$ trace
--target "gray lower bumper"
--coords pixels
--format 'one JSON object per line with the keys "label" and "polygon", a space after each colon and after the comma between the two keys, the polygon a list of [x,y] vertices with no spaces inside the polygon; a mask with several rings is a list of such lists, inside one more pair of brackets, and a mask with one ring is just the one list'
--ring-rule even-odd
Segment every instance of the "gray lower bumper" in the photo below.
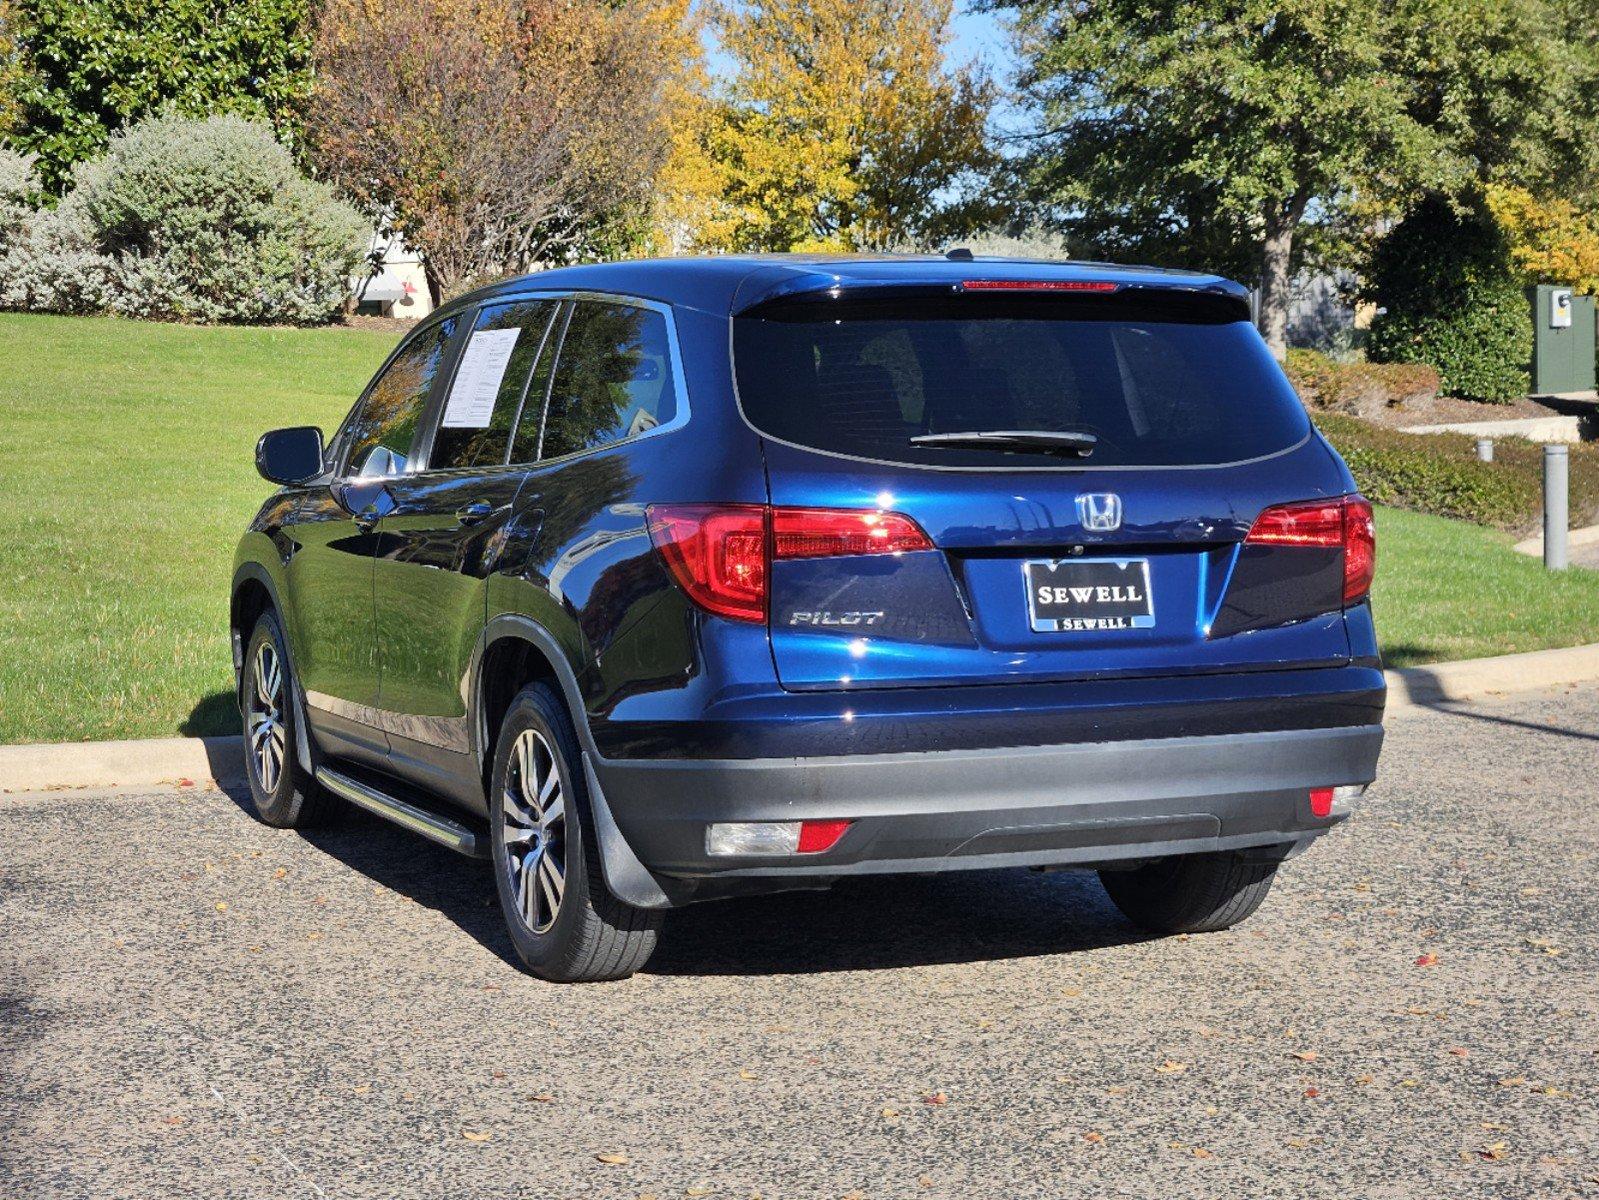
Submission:
{"label": "gray lower bumper", "polygon": [[[1311,816],[1308,789],[1373,781],[1383,734],[1381,725],[1366,726],[1027,748],[811,759],[595,761],[592,765],[605,808],[636,858],[655,875],[682,878],[792,878],[1029,865],[1067,864],[1306,842],[1337,822]],[[779,821],[843,817],[855,822],[837,845],[827,853],[782,859],[708,857],[704,828],[717,821]]]}

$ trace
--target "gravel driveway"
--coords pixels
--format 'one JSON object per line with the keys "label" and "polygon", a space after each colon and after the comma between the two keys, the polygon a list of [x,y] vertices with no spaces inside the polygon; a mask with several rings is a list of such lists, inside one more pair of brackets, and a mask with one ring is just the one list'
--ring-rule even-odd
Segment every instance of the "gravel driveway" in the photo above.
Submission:
{"label": "gravel driveway", "polygon": [[1393,720],[1382,780],[1351,824],[1286,868],[1270,901],[1239,930],[1189,939],[1143,941],[1116,915],[1091,876],[1013,872],[854,882],[833,892],[706,906],[676,914],[649,972],[622,984],[558,987],[525,977],[510,965],[488,870],[360,815],[309,837],[261,827],[227,794],[189,789],[143,795],[0,797],[0,1197],[55,1197],[893,1197],[1510,1197],[1599,1195],[1599,689],[1578,689]]}

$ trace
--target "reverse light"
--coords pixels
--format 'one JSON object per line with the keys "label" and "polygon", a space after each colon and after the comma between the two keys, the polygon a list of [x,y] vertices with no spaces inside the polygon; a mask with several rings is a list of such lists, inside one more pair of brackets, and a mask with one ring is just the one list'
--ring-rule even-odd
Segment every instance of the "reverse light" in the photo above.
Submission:
{"label": "reverse light", "polygon": [[1375,569],[1375,527],[1372,506],[1363,496],[1352,495],[1336,499],[1299,502],[1269,507],[1260,513],[1246,538],[1246,544],[1309,548],[1340,549],[1344,551],[1343,601],[1347,605],[1362,599],[1370,591]]}
{"label": "reverse light", "polygon": [[931,550],[934,545],[917,523],[904,514],[869,510],[729,505],[651,505],[648,510],[649,533],[668,568],[695,604],[711,613],[740,620],[765,621],[770,561]]}
{"label": "reverse light", "polygon": [[706,853],[711,856],[780,856],[821,853],[833,848],[852,823],[848,820],[808,820],[785,822],[722,822],[709,824],[706,833]]}
{"label": "reverse light", "polygon": [[1089,293],[1108,293],[1117,291],[1121,285],[1115,282],[1078,280],[965,280],[961,285],[963,291],[1047,291]]}

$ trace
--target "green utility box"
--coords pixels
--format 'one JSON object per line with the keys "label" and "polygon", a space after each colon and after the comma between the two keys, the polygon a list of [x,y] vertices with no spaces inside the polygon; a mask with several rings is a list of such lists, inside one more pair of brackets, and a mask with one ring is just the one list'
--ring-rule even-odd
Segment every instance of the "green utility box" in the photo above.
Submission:
{"label": "green utility box", "polygon": [[1575,295],[1571,288],[1539,284],[1528,292],[1532,300],[1535,337],[1533,361],[1533,393],[1539,395],[1590,392],[1596,388],[1596,315],[1594,296]]}

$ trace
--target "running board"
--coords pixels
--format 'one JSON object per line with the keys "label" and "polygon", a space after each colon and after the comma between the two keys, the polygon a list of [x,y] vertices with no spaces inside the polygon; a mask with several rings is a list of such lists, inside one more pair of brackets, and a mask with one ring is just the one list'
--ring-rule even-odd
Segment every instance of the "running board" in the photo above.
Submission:
{"label": "running board", "polygon": [[484,859],[489,857],[487,838],[460,822],[395,797],[325,767],[319,767],[315,774],[317,781],[334,794],[389,821],[469,857]]}

